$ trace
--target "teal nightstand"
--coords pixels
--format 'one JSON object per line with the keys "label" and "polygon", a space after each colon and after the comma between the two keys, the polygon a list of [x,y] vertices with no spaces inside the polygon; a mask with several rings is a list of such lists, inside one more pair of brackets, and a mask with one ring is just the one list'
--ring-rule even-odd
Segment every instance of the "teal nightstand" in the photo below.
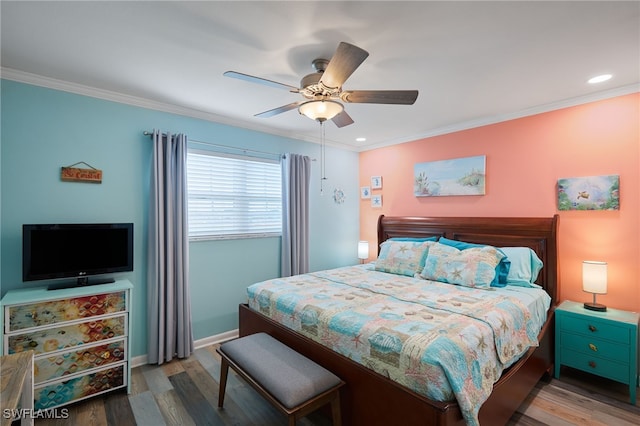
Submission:
{"label": "teal nightstand", "polygon": [[636,313],[608,308],[606,312],[599,312],[586,310],[581,303],[565,301],[557,307],[555,314],[556,325],[555,340],[555,378],[559,378],[561,364],[630,385],[629,386],[630,402],[635,405],[636,398],[638,353],[638,325],[640,314]]}

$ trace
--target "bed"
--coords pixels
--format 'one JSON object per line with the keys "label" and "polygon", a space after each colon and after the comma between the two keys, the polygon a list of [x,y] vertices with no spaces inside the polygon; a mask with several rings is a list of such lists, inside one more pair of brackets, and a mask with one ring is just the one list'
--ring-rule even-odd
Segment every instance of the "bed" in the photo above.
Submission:
{"label": "bed", "polygon": [[[525,349],[517,359],[505,363],[498,380],[482,404],[476,417],[482,425],[497,425],[506,423],[541,377],[553,369],[553,332],[554,308],[557,302],[557,239],[558,215],[550,218],[491,218],[380,217],[378,221],[378,247],[389,240],[422,239],[432,237],[498,247],[529,247],[544,264],[535,281],[548,295],[549,308],[540,322],[537,344]],[[304,330],[297,331],[267,315],[255,302],[253,308],[246,304],[240,305],[239,318],[240,336],[261,332],[267,332],[289,346],[340,376],[347,384],[341,394],[344,422],[351,425],[393,424],[414,425],[459,425],[472,424],[465,402],[461,406],[456,399],[440,401],[394,380],[393,372],[363,365],[362,360],[355,361],[352,354],[341,352],[339,345],[331,349]],[[364,271],[353,268],[336,272],[320,271],[312,276],[333,280],[335,274],[355,277]],[[410,287],[420,280],[407,277]],[[445,286],[454,287],[449,284],[434,284],[433,288]],[[399,294],[408,294],[404,287]]]}

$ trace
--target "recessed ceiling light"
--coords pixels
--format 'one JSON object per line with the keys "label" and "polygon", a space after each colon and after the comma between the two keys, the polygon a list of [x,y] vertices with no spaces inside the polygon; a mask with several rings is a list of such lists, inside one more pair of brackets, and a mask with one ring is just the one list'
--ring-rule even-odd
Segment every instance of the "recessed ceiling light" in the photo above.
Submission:
{"label": "recessed ceiling light", "polygon": [[612,78],[612,75],[610,74],[604,74],[602,75],[596,76],[588,80],[588,83],[593,84],[600,83],[608,80]]}
{"label": "recessed ceiling light", "polygon": [[359,137],[355,139],[357,142],[363,142],[367,140],[365,137]]}

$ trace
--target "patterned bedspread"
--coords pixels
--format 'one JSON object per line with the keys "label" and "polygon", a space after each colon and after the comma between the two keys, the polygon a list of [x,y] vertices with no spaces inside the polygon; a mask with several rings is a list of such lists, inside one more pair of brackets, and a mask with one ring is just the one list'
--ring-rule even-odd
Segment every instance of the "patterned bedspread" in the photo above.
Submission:
{"label": "patterned bedspread", "polygon": [[513,363],[531,346],[537,346],[537,337],[541,324],[536,325],[526,307],[518,299],[484,289],[475,289],[375,271],[363,265],[270,280],[248,287],[249,306],[284,325],[381,374],[429,398],[441,401],[457,400],[467,424],[478,425],[478,412],[504,369]]}

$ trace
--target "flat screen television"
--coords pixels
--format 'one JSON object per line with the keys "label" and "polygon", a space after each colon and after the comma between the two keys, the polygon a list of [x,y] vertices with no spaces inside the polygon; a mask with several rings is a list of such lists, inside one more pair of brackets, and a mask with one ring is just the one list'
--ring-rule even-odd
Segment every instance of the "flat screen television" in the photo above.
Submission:
{"label": "flat screen television", "polygon": [[67,278],[77,278],[74,282],[51,284],[50,289],[63,288],[109,282],[113,282],[113,278],[94,278],[98,276],[120,272],[133,271],[133,223],[85,223],[81,224],[23,224],[23,281],[49,280]]}

